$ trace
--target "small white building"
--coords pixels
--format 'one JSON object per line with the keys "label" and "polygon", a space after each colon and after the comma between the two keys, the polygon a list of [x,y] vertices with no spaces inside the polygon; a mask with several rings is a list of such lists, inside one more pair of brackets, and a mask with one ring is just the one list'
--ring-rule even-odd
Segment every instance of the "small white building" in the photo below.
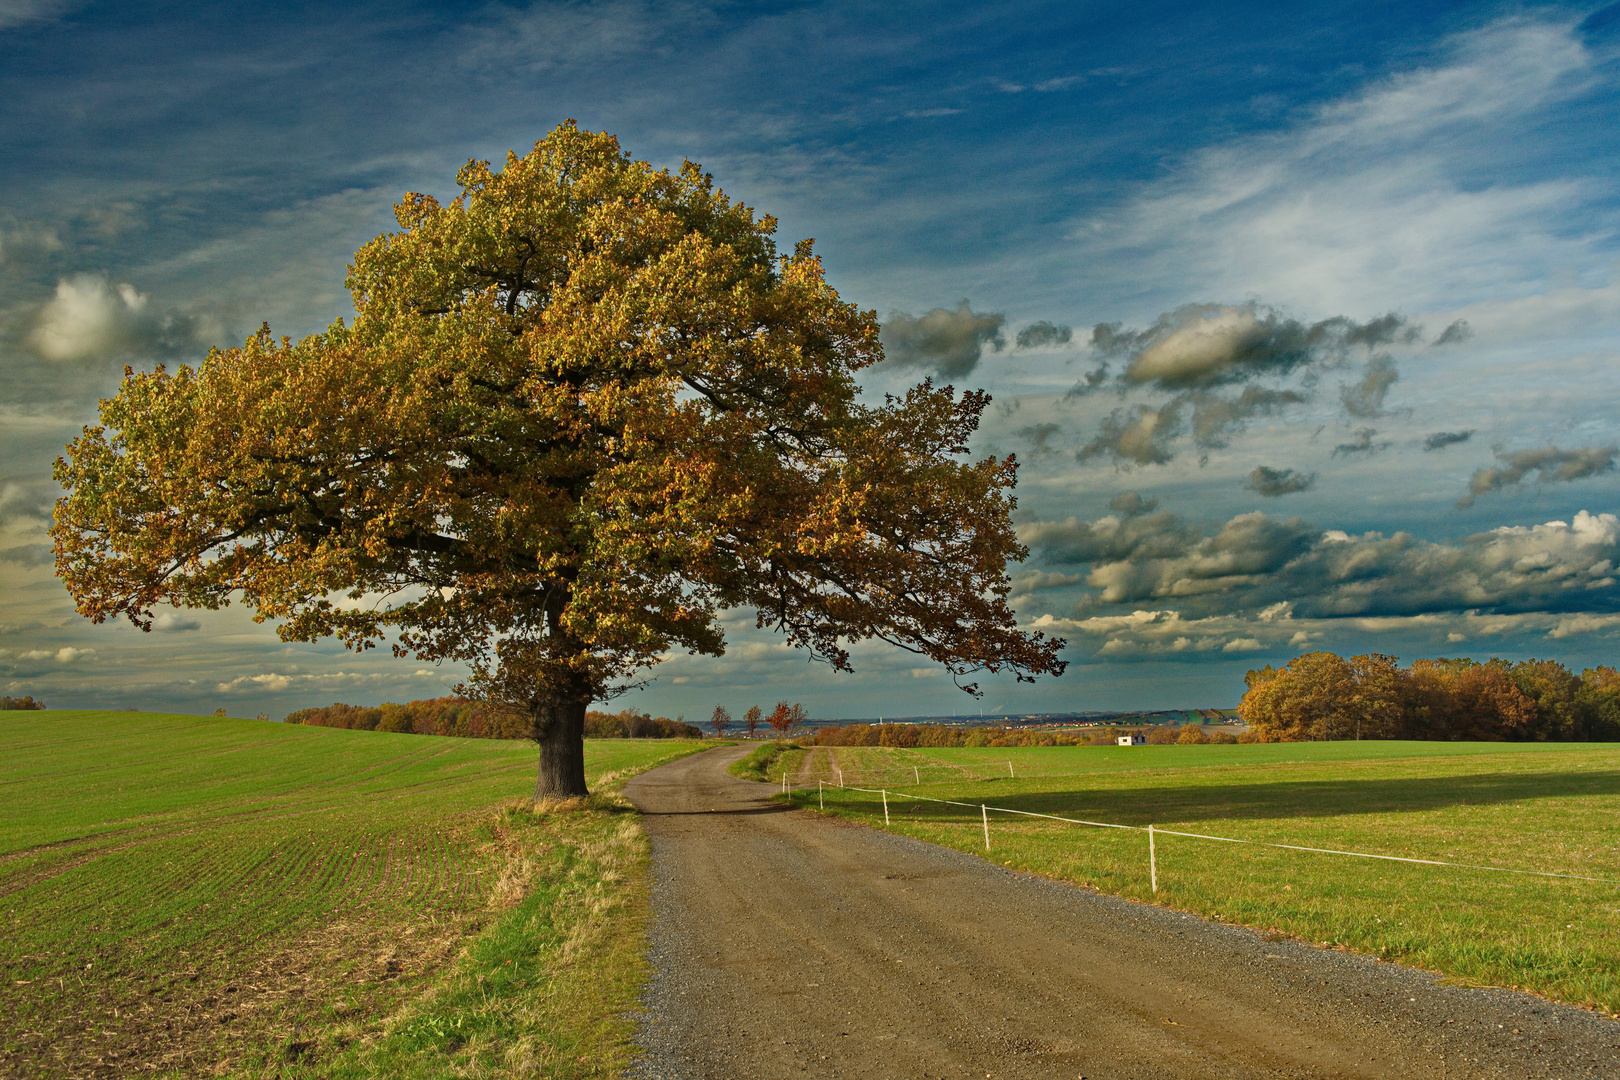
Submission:
{"label": "small white building", "polygon": [[1140,733],[1135,734],[1118,736],[1117,741],[1118,745],[1123,746],[1146,745],[1146,736]]}

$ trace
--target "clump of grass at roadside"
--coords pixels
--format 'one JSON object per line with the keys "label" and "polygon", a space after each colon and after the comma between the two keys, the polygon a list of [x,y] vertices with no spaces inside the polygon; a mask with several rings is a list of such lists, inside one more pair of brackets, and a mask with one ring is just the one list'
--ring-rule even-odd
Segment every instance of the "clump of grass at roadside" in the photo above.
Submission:
{"label": "clump of grass at roadside", "polygon": [[635,1053],[628,1014],[645,975],[641,932],[648,914],[644,891],[623,887],[646,875],[646,837],[616,800],[595,798],[548,806],[510,805],[498,815],[496,828],[508,857],[509,884],[492,895],[492,903],[504,907],[491,926],[468,943],[449,975],[380,1024],[353,1025],[343,1034],[351,1041],[336,1056],[282,1075],[333,1078],[479,1076],[615,1077]]}
{"label": "clump of grass at roadside", "polygon": [[783,755],[793,751],[802,754],[802,748],[798,744],[777,741],[766,743],[756,748],[727,768],[730,774],[747,780],[764,781],[780,775]]}

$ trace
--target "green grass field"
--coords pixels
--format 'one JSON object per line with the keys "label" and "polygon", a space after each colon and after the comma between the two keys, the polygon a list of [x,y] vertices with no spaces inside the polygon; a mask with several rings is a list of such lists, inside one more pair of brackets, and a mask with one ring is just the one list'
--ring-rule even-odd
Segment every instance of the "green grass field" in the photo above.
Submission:
{"label": "green grass field", "polygon": [[[804,786],[793,798],[814,808],[817,780],[888,789],[892,830],[986,856],[1000,863],[1130,897],[1442,972],[1468,983],[1517,987],[1610,1012],[1620,1012],[1620,745],[1537,744],[1348,742],[1224,746],[1001,748],[928,750],[826,747],[785,753],[772,768],[773,781],[785,770]],[[1607,882],[1576,881],[1323,855],[1164,836],[1157,838],[1159,893],[1150,891],[1147,835],[990,813],[991,850],[985,851],[980,805],[1260,841],[1606,878]],[[827,787],[826,811],[883,827],[880,797]],[[976,804],[972,808],[944,807],[905,797],[907,792]]]}
{"label": "green grass field", "polygon": [[640,984],[646,843],[631,814],[614,802],[615,780],[709,744],[619,740],[587,742],[587,770],[597,794],[588,805],[534,813],[523,798],[531,789],[536,754],[529,743],[423,737],[144,712],[0,712],[0,916],[6,921],[0,966],[0,1072],[8,1076],[106,1075],[389,1076],[494,1075],[611,1076],[629,1059],[628,1011]]}

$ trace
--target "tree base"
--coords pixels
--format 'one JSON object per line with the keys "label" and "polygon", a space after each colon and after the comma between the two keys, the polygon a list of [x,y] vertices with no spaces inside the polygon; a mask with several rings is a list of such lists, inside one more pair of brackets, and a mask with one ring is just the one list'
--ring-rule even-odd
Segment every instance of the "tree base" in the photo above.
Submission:
{"label": "tree base", "polygon": [[589,701],[538,704],[534,707],[532,737],[539,746],[538,774],[533,798],[537,801],[544,799],[561,799],[589,796],[586,782],[583,752],[584,717]]}

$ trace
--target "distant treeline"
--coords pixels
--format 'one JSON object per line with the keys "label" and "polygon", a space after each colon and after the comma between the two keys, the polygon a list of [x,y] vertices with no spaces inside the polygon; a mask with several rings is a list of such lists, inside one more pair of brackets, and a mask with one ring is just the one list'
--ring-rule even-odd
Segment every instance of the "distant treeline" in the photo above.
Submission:
{"label": "distant treeline", "polygon": [[289,714],[284,722],[345,729],[480,738],[524,738],[528,736],[530,723],[527,715],[508,707],[456,697],[411,701],[405,704],[387,703],[377,707],[363,707],[337,703],[327,707],[306,709]]}
{"label": "distant treeline", "polygon": [[[508,706],[456,697],[444,697],[400,704],[386,703],[377,707],[361,707],[338,703],[326,707],[301,710],[288,715],[284,722],[346,729],[476,738],[520,739],[530,737],[530,719],[527,714]],[[614,714],[587,712],[584,735],[590,738],[701,738],[703,733],[692,725],[629,710]]]}
{"label": "distant treeline", "polygon": [[586,713],[585,734],[586,738],[676,738],[697,739],[705,737],[701,729],[680,719],[674,720],[628,709],[614,714],[592,711]]}
{"label": "distant treeline", "polygon": [[11,697],[0,697],[0,710],[43,710],[47,707],[43,702],[37,701],[30,696],[19,697]]}
{"label": "distant treeline", "polygon": [[1326,651],[1300,655],[1280,670],[1269,666],[1249,673],[1239,711],[1253,741],[1384,739],[1519,741],[1620,741],[1620,673],[1603,665],[1574,674],[1558,662],[1454,659],[1417,660],[1403,669],[1396,657],[1375,653],[1345,659]]}
{"label": "distant treeline", "polygon": [[[870,746],[917,748],[1069,746],[1086,745],[1114,745],[1119,735],[1141,729],[1106,728],[1095,729],[1079,734],[989,726],[962,727],[932,724],[856,724],[820,729],[814,736],[814,745],[847,747]],[[1160,725],[1148,730],[1148,742],[1163,744],[1178,743],[1236,742],[1234,735],[1221,732],[1205,733],[1196,723],[1183,726]]]}

